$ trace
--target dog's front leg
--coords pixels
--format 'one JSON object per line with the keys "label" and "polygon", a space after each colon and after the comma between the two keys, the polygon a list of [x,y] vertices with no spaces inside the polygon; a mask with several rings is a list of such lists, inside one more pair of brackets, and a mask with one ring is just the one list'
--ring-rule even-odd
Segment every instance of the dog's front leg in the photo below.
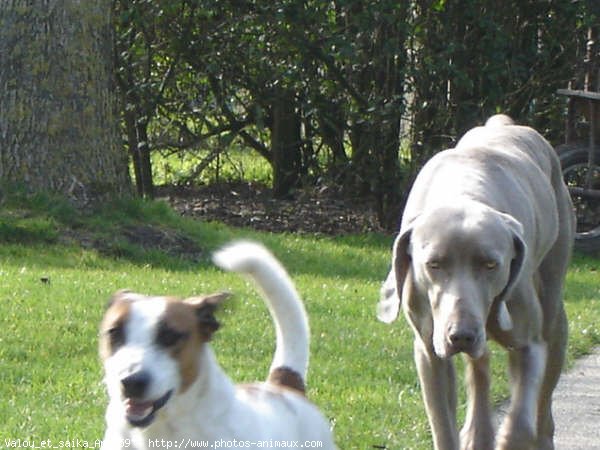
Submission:
{"label": "dog's front leg", "polygon": [[115,429],[113,429],[109,426],[106,431],[101,444],[100,450],[135,450],[136,448],[129,437]]}
{"label": "dog's front leg", "polygon": [[492,450],[494,447],[494,430],[491,416],[489,395],[490,386],[489,352],[487,349],[483,356],[477,359],[471,359],[469,356],[465,357],[466,363],[466,383],[468,399],[468,403],[465,423],[460,434],[461,450]]}
{"label": "dog's front leg", "polygon": [[110,413],[113,408],[110,408],[115,405],[110,403],[107,413],[107,425],[101,444],[100,450],[137,450],[140,448],[135,443],[127,426],[121,421],[112,419]]}
{"label": "dog's front leg", "polygon": [[509,352],[509,361],[512,389],[509,411],[499,431],[497,441],[497,450],[529,450],[535,448],[537,411],[539,393],[545,369],[547,354],[546,343],[533,341],[521,349],[514,349]]}
{"label": "dog's front leg", "polygon": [[417,337],[414,344],[414,353],[416,365],[421,384],[422,393],[432,433],[435,450],[458,450],[458,436],[456,424],[456,387],[454,366],[451,359],[441,359]]}

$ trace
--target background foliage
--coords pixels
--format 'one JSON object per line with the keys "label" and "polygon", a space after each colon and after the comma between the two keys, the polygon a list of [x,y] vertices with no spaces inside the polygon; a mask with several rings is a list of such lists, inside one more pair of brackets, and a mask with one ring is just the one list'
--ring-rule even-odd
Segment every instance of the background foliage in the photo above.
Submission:
{"label": "background foliage", "polygon": [[194,164],[176,180],[184,184],[197,181],[203,172],[218,165],[222,155],[233,150],[257,153],[271,165],[274,195],[289,197],[297,187],[319,183],[337,184],[346,196],[371,196],[382,225],[393,225],[414,173],[431,154],[451,145],[464,131],[496,112],[506,112],[518,122],[534,126],[556,144],[562,138],[564,104],[554,93],[575,77],[582,62],[587,27],[599,17],[592,1],[538,0],[533,2],[480,0],[427,0],[367,2],[363,0],[278,0],[272,1],[206,0],[115,0],[117,46],[116,59],[122,102],[124,133],[134,164],[139,194],[153,196],[151,154],[169,155],[194,154]]}

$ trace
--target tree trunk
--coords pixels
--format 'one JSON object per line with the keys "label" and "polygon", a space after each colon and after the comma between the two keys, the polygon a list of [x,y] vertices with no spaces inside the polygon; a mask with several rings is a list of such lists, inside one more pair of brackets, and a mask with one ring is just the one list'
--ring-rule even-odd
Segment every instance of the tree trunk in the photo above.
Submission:
{"label": "tree trunk", "polygon": [[400,117],[394,119],[390,118],[384,121],[376,119],[369,123],[356,124],[351,129],[351,137],[353,152],[352,158],[355,192],[362,196],[367,195],[372,195],[379,223],[386,229],[396,230],[401,209],[401,196],[402,182],[398,156],[400,145],[399,139],[400,127]]}
{"label": "tree trunk", "polygon": [[271,133],[271,137],[273,177],[273,195],[278,198],[289,197],[293,188],[299,186],[302,156],[301,147],[300,119],[295,108],[294,92],[282,91],[277,92],[273,100],[273,123]]}
{"label": "tree trunk", "polygon": [[120,140],[115,106],[116,102],[113,78],[111,0],[91,0],[84,2],[73,0],[14,0],[0,2],[0,180],[5,183],[15,183],[37,192],[50,191],[70,196],[78,205],[110,195],[131,193],[126,155]]}
{"label": "tree trunk", "polygon": [[133,163],[135,182],[138,194],[141,198],[154,199],[154,186],[150,151],[148,143],[148,135],[147,130],[148,124],[144,121],[138,120],[138,115],[132,110],[127,110],[124,114],[124,119],[127,138],[127,145],[129,154]]}
{"label": "tree trunk", "polygon": [[344,146],[344,137],[346,122],[346,118],[345,113],[341,105],[335,101],[327,102],[321,101],[319,111],[318,120],[320,135],[324,142],[329,148],[331,152],[331,162],[329,165],[329,170],[334,180],[343,183],[347,173],[350,161]]}
{"label": "tree trunk", "polygon": [[124,112],[124,120],[127,139],[127,147],[133,166],[136,187],[139,197],[149,199],[154,199],[154,188],[150,149],[148,143],[147,122],[139,119],[137,114],[131,109]]}
{"label": "tree trunk", "polygon": [[148,123],[139,121],[137,123],[137,138],[138,136],[137,148],[132,150],[136,152],[139,163],[140,164],[139,171],[141,178],[135,181],[137,182],[139,191],[141,185],[141,195],[143,198],[152,199],[154,198],[154,187],[152,169],[150,150],[148,138]]}

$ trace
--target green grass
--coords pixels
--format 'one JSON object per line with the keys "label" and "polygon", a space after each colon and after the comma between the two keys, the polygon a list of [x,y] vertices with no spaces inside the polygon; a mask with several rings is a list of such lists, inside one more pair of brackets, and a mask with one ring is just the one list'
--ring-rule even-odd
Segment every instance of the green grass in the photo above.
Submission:
{"label": "green grass", "polygon": [[[214,159],[193,182],[207,184],[226,181],[253,180],[269,186],[272,182],[272,170],[266,159],[257,156],[254,151],[242,148],[231,148]],[[162,154],[156,151],[152,155],[152,163],[155,185],[167,185],[179,183],[191,174],[200,161],[208,156],[210,152],[204,150],[195,152],[182,152],[178,154]]]}
{"label": "green grass", "polygon": [[[374,234],[328,238],[308,235],[268,234],[179,218],[163,204],[134,201],[112,204],[92,215],[77,214],[65,204],[44,197],[22,198],[4,203],[0,216],[0,449],[6,439],[54,440],[78,439],[92,442],[102,438],[106,400],[97,353],[97,328],[109,296],[117,289],[128,288],[147,293],[188,295],[228,289],[235,294],[219,314],[223,326],[213,342],[219,360],[234,381],[264,380],[272,356],[274,336],[268,313],[252,285],[235,275],[221,272],[210,265],[210,252],[233,238],[252,238],[265,242],[286,265],[304,299],[310,318],[312,338],[308,394],[332,420],[339,448],[362,450],[384,445],[389,449],[429,449],[430,439],[412,357],[412,333],[403,318],[391,326],[376,322],[374,311],[380,283],[387,271],[391,238]],[[577,255],[568,276],[567,300],[570,328],[569,361],[600,344],[600,320],[598,272],[600,261]],[[199,261],[191,261],[122,242],[117,233],[124,226],[144,222],[185,234],[204,250]],[[108,252],[101,252],[59,239],[66,229],[83,231],[108,242]],[[494,350],[494,399],[499,402],[506,394],[503,354]]]}

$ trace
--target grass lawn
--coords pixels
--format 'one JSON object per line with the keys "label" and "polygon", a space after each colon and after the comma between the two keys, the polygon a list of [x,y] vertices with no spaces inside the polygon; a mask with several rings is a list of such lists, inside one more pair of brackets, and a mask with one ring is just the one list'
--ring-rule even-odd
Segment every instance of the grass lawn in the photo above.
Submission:
{"label": "grass lawn", "polygon": [[[304,299],[311,320],[312,345],[307,393],[331,419],[340,449],[429,449],[431,445],[412,357],[412,333],[403,318],[390,327],[376,321],[374,312],[379,286],[387,271],[391,237],[371,234],[330,238],[307,235],[268,234],[181,219],[163,205],[136,202],[113,205],[92,217],[81,217],[65,206],[41,199],[7,202],[0,209],[0,448],[5,448],[7,439],[28,439],[39,445],[42,440],[88,442],[91,447],[102,438],[106,400],[97,353],[97,330],[107,298],[118,288],[128,288],[146,293],[188,295],[228,289],[235,294],[219,314],[223,326],[214,339],[217,357],[233,380],[245,381],[265,379],[273,351],[274,335],[267,311],[251,284],[233,274],[222,273],[210,264],[210,252],[233,238],[252,238],[263,242],[284,262]],[[569,360],[600,344],[600,284],[598,280],[599,260],[577,255],[568,276],[566,299],[570,326]],[[148,223],[185,234],[203,250],[197,261],[184,260],[155,250],[144,249],[115,237],[120,227],[137,223]],[[107,242],[102,252],[61,239],[65,227]],[[503,355],[494,349],[494,400],[499,401],[506,395]]]}

